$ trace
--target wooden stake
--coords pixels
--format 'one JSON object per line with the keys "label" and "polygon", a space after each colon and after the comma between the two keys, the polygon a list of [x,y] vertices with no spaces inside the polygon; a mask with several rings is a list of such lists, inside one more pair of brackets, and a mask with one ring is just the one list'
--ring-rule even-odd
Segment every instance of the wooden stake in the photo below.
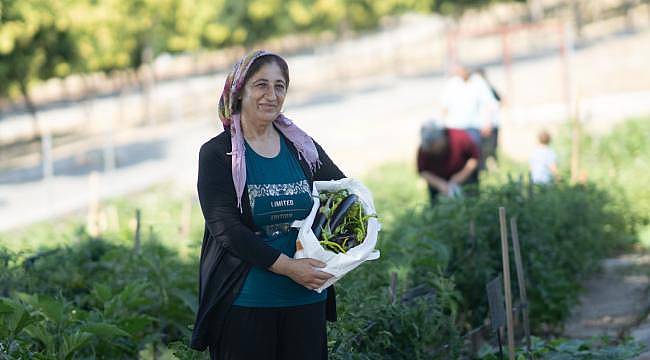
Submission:
{"label": "wooden stake", "polygon": [[390,292],[390,296],[391,304],[395,304],[397,300],[396,288],[397,284],[397,273],[392,271],[391,276],[391,282],[389,292]]}
{"label": "wooden stake", "polygon": [[529,307],[527,299],[525,276],[523,269],[523,265],[519,240],[518,237],[516,218],[512,217],[510,221],[511,234],[513,242],[513,248],[515,257],[515,261],[518,283],[520,300],[523,316],[523,322],[526,339],[526,343],[529,359],[532,355],[531,340],[530,336]]}
{"label": "wooden stake", "polygon": [[120,227],[119,215],[117,209],[113,204],[106,209],[107,221],[107,229],[113,230],[115,231],[119,231]]}
{"label": "wooden stake", "polygon": [[191,228],[191,219],[192,203],[193,199],[190,197],[185,197],[185,198],[182,204],[181,210],[179,234],[184,245],[188,242]]}
{"label": "wooden stake", "polygon": [[474,220],[470,220],[469,225],[469,233],[471,245],[474,246],[476,243],[476,237],[475,222]]}
{"label": "wooden stake", "polygon": [[503,359],[503,348],[502,344],[503,342],[501,338],[501,333],[503,328],[499,328],[496,332],[497,334],[497,338],[499,346],[499,349],[500,359]]}
{"label": "wooden stake", "polygon": [[134,243],[134,252],[137,256],[141,254],[141,213],[140,209],[136,209],[136,222],[135,226]]}
{"label": "wooden stake", "polygon": [[89,177],[89,201],[87,219],[87,231],[89,235],[93,237],[97,237],[100,235],[99,218],[99,213],[100,207],[99,203],[100,189],[100,181],[98,173],[96,171],[92,171]]}
{"label": "wooden stake", "polygon": [[506,211],[504,207],[499,207],[499,218],[501,234],[502,255],[504,282],[504,286],[506,305],[507,338],[509,353],[509,359],[514,360],[515,358],[514,333],[513,324],[513,317],[512,300],[510,276],[509,261],[509,252],[506,217]]}

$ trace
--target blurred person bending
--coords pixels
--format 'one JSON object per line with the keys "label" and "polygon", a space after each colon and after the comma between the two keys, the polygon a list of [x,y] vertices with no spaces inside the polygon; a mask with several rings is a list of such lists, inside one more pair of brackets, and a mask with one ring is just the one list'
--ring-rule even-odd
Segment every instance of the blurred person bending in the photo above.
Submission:
{"label": "blurred person bending", "polygon": [[417,155],[417,161],[418,173],[427,183],[432,205],[436,203],[439,195],[451,197],[462,195],[461,187],[465,187],[466,192],[471,195],[473,189],[465,186],[470,185],[478,185],[478,177],[479,149],[466,131],[442,127],[434,122],[428,122],[421,127],[421,142]]}

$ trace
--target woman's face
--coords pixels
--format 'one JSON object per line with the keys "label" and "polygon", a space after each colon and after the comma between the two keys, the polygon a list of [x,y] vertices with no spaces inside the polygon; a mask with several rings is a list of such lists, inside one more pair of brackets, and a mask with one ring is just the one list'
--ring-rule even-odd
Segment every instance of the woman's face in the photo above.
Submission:
{"label": "woman's face", "polygon": [[261,66],[257,72],[250,77],[245,85],[242,93],[241,106],[242,117],[249,121],[267,123],[274,121],[281,112],[286,93],[287,85],[280,68],[274,61]]}

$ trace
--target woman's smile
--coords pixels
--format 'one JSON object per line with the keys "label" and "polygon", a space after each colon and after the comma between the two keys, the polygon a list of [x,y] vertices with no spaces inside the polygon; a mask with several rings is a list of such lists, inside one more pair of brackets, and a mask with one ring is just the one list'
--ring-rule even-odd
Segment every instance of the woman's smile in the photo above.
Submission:
{"label": "woman's smile", "polygon": [[275,110],[277,107],[277,105],[273,104],[264,103],[260,103],[258,106],[259,109],[266,112],[270,112],[275,111]]}

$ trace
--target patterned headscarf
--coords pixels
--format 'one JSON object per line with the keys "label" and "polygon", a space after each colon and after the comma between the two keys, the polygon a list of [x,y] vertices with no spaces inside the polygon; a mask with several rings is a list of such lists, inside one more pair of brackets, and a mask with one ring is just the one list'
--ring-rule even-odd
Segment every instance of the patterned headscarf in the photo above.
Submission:
{"label": "patterned headscarf", "polygon": [[[246,55],[238,62],[234,66],[232,70],[228,75],[218,105],[218,113],[225,130],[229,129],[231,134],[232,152],[227,154],[232,156],[232,173],[237,199],[238,208],[242,211],[241,200],[246,182],[246,173],[245,150],[240,114],[239,112],[232,114],[238,99],[237,99],[244,85],[244,81],[251,65],[257,59],[264,56],[279,56],[263,50],[257,50]],[[299,157],[304,157],[313,173],[321,164],[316,147],[312,139],[289,119],[280,113],[274,121],[276,128],[297,148]]]}

